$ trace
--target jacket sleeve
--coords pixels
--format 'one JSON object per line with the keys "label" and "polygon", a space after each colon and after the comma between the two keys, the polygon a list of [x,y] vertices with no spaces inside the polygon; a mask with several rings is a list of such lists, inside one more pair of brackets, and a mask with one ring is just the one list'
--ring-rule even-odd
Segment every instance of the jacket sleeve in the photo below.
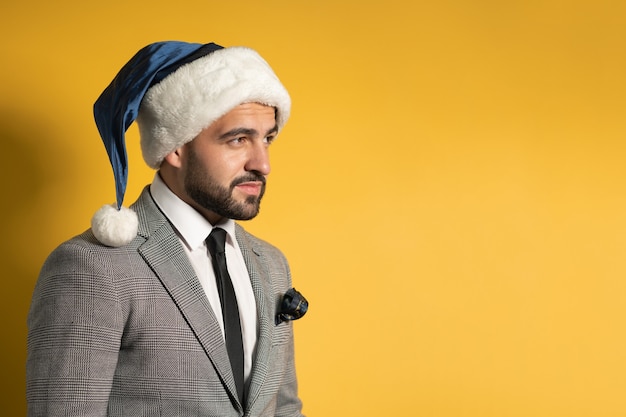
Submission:
{"label": "jacket sleeve", "polygon": [[85,246],[69,242],[62,245],[53,252],[44,264],[34,291],[28,318],[27,396],[28,416],[105,416],[118,356],[123,324],[117,290],[111,277],[107,275],[103,260]]}

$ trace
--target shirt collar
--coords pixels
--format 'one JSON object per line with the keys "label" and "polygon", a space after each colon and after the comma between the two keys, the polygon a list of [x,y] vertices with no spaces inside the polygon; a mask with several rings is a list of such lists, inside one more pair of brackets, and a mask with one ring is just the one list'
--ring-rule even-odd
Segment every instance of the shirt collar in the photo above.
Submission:
{"label": "shirt collar", "polygon": [[204,242],[214,227],[220,227],[226,230],[228,236],[227,240],[227,244],[235,245],[236,241],[235,232],[235,222],[231,219],[226,219],[215,225],[213,225],[203,217],[200,213],[183,201],[168,188],[157,172],[150,187],[151,194],[155,202],[171,223],[178,232],[183,242],[192,250],[204,245]]}

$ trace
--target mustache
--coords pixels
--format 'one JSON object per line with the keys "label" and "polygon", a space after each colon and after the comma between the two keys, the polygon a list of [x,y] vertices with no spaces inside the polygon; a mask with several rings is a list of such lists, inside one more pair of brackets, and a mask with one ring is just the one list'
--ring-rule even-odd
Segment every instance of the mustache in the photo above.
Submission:
{"label": "mustache", "polygon": [[251,182],[261,182],[263,187],[265,186],[266,182],[266,178],[262,174],[255,172],[251,172],[247,174],[233,180],[231,184],[231,189],[238,185],[242,183]]}

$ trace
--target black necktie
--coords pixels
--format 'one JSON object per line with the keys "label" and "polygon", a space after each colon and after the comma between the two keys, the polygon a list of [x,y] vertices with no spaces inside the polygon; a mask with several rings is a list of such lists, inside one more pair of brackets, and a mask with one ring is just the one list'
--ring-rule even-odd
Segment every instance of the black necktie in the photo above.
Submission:
{"label": "black necktie", "polygon": [[212,262],[215,273],[218,291],[221,305],[224,324],[226,346],[237,389],[238,395],[242,405],[244,405],[244,358],[240,319],[236,297],[230,276],[227,269],[225,250],[225,245],[226,231],[221,228],[213,228],[206,242],[212,257]]}

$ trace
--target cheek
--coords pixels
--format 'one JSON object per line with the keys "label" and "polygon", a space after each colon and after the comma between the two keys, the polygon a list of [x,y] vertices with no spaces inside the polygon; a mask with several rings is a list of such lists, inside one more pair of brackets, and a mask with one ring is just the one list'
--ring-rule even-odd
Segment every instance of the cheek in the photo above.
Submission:
{"label": "cheek", "polygon": [[227,157],[225,156],[219,159],[215,159],[209,163],[206,167],[207,174],[215,181],[224,186],[228,186],[232,181],[240,176],[244,173],[244,165],[245,163],[242,158],[239,158],[235,156]]}
{"label": "cheek", "polygon": [[219,170],[222,175],[229,178],[233,179],[245,173],[245,166],[247,159],[243,153],[234,153],[230,154],[226,154],[220,159],[216,161],[216,166],[219,166]]}
{"label": "cheek", "polygon": [[227,185],[234,179],[245,173],[246,155],[245,151],[241,149],[228,149],[224,146],[201,146],[196,149],[195,154],[199,164],[201,164],[206,175],[222,185]]}

